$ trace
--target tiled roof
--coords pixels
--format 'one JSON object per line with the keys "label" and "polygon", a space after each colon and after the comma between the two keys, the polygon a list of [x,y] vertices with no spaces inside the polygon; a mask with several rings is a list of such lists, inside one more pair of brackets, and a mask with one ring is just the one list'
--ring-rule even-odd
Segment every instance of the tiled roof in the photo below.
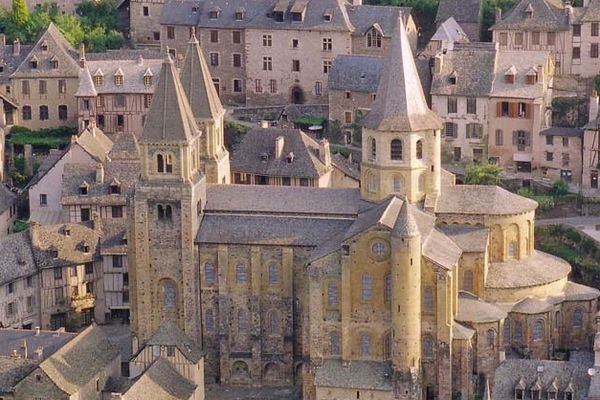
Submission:
{"label": "tiled roof", "polygon": [[[328,167],[318,158],[319,145],[316,141],[298,129],[266,128],[256,128],[247,133],[232,155],[230,163],[232,172],[242,172],[262,175],[301,178],[312,178],[316,179],[330,171],[332,167]],[[283,150],[280,158],[276,158],[275,149],[275,142],[278,137],[283,137]],[[292,162],[288,162],[289,154],[293,154]]]}
{"label": "tiled roof", "polygon": [[179,75],[171,58],[167,55],[163,62],[158,83],[154,95],[151,107],[141,135],[141,142],[159,143],[184,142],[198,135],[199,133],[195,120],[184,90],[179,78]]}
{"label": "tiled roof", "polygon": [[600,292],[598,289],[573,282],[569,281],[566,285],[564,292],[566,301],[587,301],[591,300],[596,299],[600,296]]}
{"label": "tiled roof", "polygon": [[163,346],[176,346],[183,355],[185,357],[191,362],[195,364],[203,357],[203,352],[177,325],[169,321],[164,321],[159,328],[147,342],[146,345],[150,346],[154,345]]}
{"label": "tiled roof", "polygon": [[80,135],[76,137],[75,141],[87,152],[94,158],[99,161],[104,161],[111,149],[113,144],[111,140],[103,133],[103,131],[96,126],[92,119],[90,124]]}
{"label": "tiled roof", "polygon": [[[497,52],[493,43],[457,43],[453,50],[441,56],[442,60],[440,73],[434,73],[432,82],[431,95],[487,96],[491,93],[494,76]],[[455,83],[451,83],[450,76],[456,77]],[[472,68],[473,65],[477,65],[477,68]]]}
{"label": "tiled roof", "polygon": [[398,17],[398,23],[388,49],[386,58],[375,101],[370,112],[363,118],[363,127],[375,130],[408,132],[431,129],[440,129],[442,124],[438,116],[429,109],[421,86],[416,66],[402,19]]}
{"label": "tiled roof", "polygon": [[336,153],[331,154],[332,165],[343,173],[347,176],[352,178],[360,182],[360,177],[359,164],[352,161],[351,159],[347,158],[340,154]]}
{"label": "tiled roof", "polygon": [[[43,330],[38,335],[35,330],[13,329],[0,329],[0,357],[7,357],[12,355],[13,350],[17,350],[23,356],[23,351],[22,347],[24,340],[27,344],[28,350],[28,358],[33,359],[38,359],[42,361],[53,355],[53,354],[67,343],[77,336],[75,333],[62,332]],[[35,350],[42,347],[41,358],[36,354]]]}
{"label": "tiled roof", "polygon": [[552,303],[546,299],[541,299],[535,298],[530,296],[516,303],[511,310],[511,312],[525,314],[537,314],[546,313],[552,311],[554,307]]}
{"label": "tiled roof", "polygon": [[[162,59],[145,59],[140,54],[137,58],[121,59],[105,59],[93,61],[86,61],[86,65],[92,77],[99,75],[104,76],[102,85],[95,85],[95,89],[98,94],[153,94],[157,85],[162,63]],[[114,76],[118,70],[123,76],[123,80],[122,84],[117,85]],[[144,76],[149,74],[152,78],[151,85],[145,85]]]}
{"label": "tiled roof", "polygon": [[438,227],[443,233],[451,239],[465,252],[485,252],[488,243],[489,229],[484,227],[478,227],[470,225],[457,225],[453,224],[451,225],[443,224]]}
{"label": "tiled roof", "polygon": [[482,14],[481,10],[482,6],[482,0],[440,0],[435,21],[437,24],[447,20],[449,18],[454,17],[457,22],[480,23]]}
{"label": "tiled roof", "polygon": [[573,137],[582,137],[584,130],[583,128],[556,127],[550,127],[540,131],[540,135],[550,136]]}
{"label": "tiled roof", "polygon": [[361,361],[357,360],[345,362],[337,359],[324,360],[322,365],[317,367],[315,375],[315,385],[320,387],[345,388],[368,390],[391,391],[393,390],[392,378],[393,374],[390,364],[386,362],[366,361]]}
{"label": "tiled roof", "polygon": [[[521,0],[511,9],[502,15],[502,19],[492,26],[490,30],[520,30],[543,31],[565,31],[570,29],[569,19],[564,8],[560,3],[560,0]],[[526,11],[529,6],[534,10],[530,19]]]}
{"label": "tiled roof", "polygon": [[40,367],[59,388],[70,395],[77,393],[83,386],[91,384],[91,380],[106,369],[115,359],[120,357],[118,349],[108,339],[100,327],[92,324],[59,350],[40,364]]}
{"label": "tiled roof", "polygon": [[471,323],[483,323],[499,321],[507,317],[507,313],[498,307],[479,298],[473,294],[461,291],[458,297],[458,311],[455,319],[460,322]]}
{"label": "tiled roof", "polygon": [[127,221],[125,218],[108,218],[103,220],[102,226],[103,230],[100,245],[100,253],[103,255],[107,254],[114,255],[127,255],[126,235]]}
{"label": "tiled roof", "polygon": [[463,325],[455,321],[453,321],[452,326],[452,335],[453,339],[466,340],[468,340],[472,338],[476,331]]}
{"label": "tiled roof", "polygon": [[129,400],[145,400],[149,399],[156,400],[188,400],[193,397],[197,385],[184,377],[178,372],[170,362],[163,358],[157,358],[150,366],[131,386],[126,392],[125,398]]}
{"label": "tiled roof", "polygon": [[551,283],[566,278],[571,270],[570,264],[562,259],[536,250],[531,256],[525,257],[519,260],[513,259],[503,262],[495,262],[489,263],[488,272],[485,285],[490,288],[519,288]]}
{"label": "tiled roof", "polygon": [[14,193],[7,187],[4,184],[0,183],[0,215],[6,211],[16,203],[18,198],[16,194]]}
{"label": "tiled roof", "polygon": [[225,112],[215,88],[209,68],[198,41],[194,34],[189,42],[186,54],[180,74],[180,80],[188,99],[193,114],[196,119],[207,120],[213,120],[222,118]]}
{"label": "tiled roof", "polygon": [[588,6],[583,8],[583,14],[579,17],[578,22],[584,23],[585,22],[600,22],[600,0],[591,0],[588,5]]}
{"label": "tiled roof", "polygon": [[[200,15],[199,10],[203,4],[195,0],[166,0],[163,7],[160,18],[160,25],[173,25],[194,26],[198,23]],[[194,8],[198,11],[193,12]]]}
{"label": "tiled roof", "polygon": [[344,240],[348,240],[357,235],[373,227],[381,227],[390,231],[393,229],[403,203],[404,202],[395,196],[391,196],[380,203],[369,208],[359,213],[355,221],[346,232],[344,236]]}
{"label": "tiled roof", "polygon": [[376,93],[383,68],[384,62],[383,58],[377,57],[354,55],[338,55],[333,62],[328,79],[328,86],[330,90],[347,90],[357,92],[372,93]]}
{"label": "tiled roof", "polygon": [[527,391],[540,379],[542,397],[554,385],[558,391],[555,398],[563,398],[564,391],[571,385],[574,400],[582,400],[586,398],[590,381],[588,370],[593,364],[578,363],[565,361],[559,361],[524,359],[507,359],[501,363],[495,371],[492,398],[497,399],[514,399],[516,387],[520,380]]}
{"label": "tiled roof", "polygon": [[[51,22],[46,30],[31,50],[11,76],[17,78],[69,77],[78,78],[80,68],[77,61],[78,55],[60,32],[56,26]],[[33,56],[37,59],[37,68],[32,68],[29,63]],[[58,68],[52,68],[51,59],[58,59]],[[42,49],[43,45],[47,45],[47,51]]]}
{"label": "tiled roof", "polygon": [[[504,97],[534,99],[538,99],[544,96],[544,87],[550,77],[543,76],[544,67],[547,63],[550,53],[546,51],[498,50],[496,69],[491,94],[494,97]],[[527,83],[527,73],[533,69],[539,70],[539,77],[536,83],[532,84]],[[507,83],[505,80],[505,74],[509,69],[513,69],[515,74],[514,83]]]}
{"label": "tiled roof", "polygon": [[[50,268],[58,266],[66,266],[76,264],[82,264],[93,261],[97,255],[98,246],[101,232],[88,227],[82,224],[70,223],[65,224],[49,225],[41,226],[37,224],[33,224],[31,228],[32,244],[35,259],[39,268]],[[58,257],[54,258],[50,251],[57,251]],[[89,246],[89,251],[85,252],[84,246]]]}
{"label": "tiled roof", "polygon": [[37,362],[33,360],[13,357],[0,356],[0,394],[12,394],[15,385],[33,371],[37,365]]}
{"label": "tiled roof", "polygon": [[435,212],[438,214],[476,214],[505,215],[516,214],[534,210],[537,206],[536,202],[510,192],[497,186],[487,185],[457,185],[443,187],[440,195],[437,201]]}
{"label": "tiled roof", "polygon": [[0,66],[3,66],[3,70],[0,74],[0,84],[8,84],[10,80],[9,77],[17,68],[21,64],[23,60],[31,50],[34,46],[20,44],[20,50],[18,54],[14,54],[12,44],[3,45],[5,46],[0,45]]}
{"label": "tiled roof", "polygon": [[80,69],[79,76],[79,83],[78,88],[74,96],[83,97],[93,97],[97,96],[97,92],[89,70],[87,66]]}
{"label": "tiled roof", "polygon": [[360,202],[360,192],[356,189],[344,189],[274,186],[237,185],[208,185],[207,190],[207,203],[204,211],[213,213],[234,212],[253,214],[292,215],[326,215],[347,217],[348,216],[357,216]]}
{"label": "tiled roof", "polygon": [[6,236],[0,240],[0,254],[3,254],[0,258],[0,286],[17,279],[32,275],[37,272],[35,260],[32,252],[30,239],[28,230],[12,234]]}

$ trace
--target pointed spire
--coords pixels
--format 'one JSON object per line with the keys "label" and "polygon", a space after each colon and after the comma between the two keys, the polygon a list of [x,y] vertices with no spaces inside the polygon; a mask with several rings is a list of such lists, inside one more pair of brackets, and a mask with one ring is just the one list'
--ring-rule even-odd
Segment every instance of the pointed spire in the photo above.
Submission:
{"label": "pointed spire", "polygon": [[432,129],[441,129],[441,120],[427,105],[403,21],[399,15],[387,54],[375,101],[371,110],[363,120],[363,126],[370,129],[388,131],[408,132]]}
{"label": "pointed spire", "polygon": [[167,53],[163,62],[161,71],[151,106],[141,137],[141,142],[178,142],[187,141],[197,134],[197,126],[184,90],[182,86],[176,69],[170,57]]}
{"label": "pointed spire", "polygon": [[420,232],[417,224],[411,211],[409,203],[406,197],[405,197],[397,219],[393,229],[392,235],[399,238],[409,238],[419,236]]}
{"label": "pointed spire", "polygon": [[181,82],[188,97],[193,114],[196,119],[214,119],[221,118],[224,114],[224,110],[216,90],[206,61],[198,41],[194,32],[192,32],[181,73]]}
{"label": "pointed spire", "polygon": [[89,70],[87,66],[80,69],[79,76],[79,85],[77,90],[75,94],[76,97],[93,97],[97,96],[97,92],[91,75]]}

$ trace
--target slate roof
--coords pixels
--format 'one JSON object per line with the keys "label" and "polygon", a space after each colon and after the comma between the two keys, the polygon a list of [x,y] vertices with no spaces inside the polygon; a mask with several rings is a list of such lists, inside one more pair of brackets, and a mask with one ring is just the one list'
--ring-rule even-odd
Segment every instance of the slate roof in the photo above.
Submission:
{"label": "slate roof", "polygon": [[45,360],[78,335],[74,333],[62,332],[43,330],[37,335],[35,330],[13,329],[0,329],[0,357],[9,357],[16,349],[22,356],[23,352],[22,348],[23,341],[27,341],[28,353],[28,359],[37,358],[35,350],[41,347],[43,349],[41,355],[41,361]]}
{"label": "slate roof", "polygon": [[127,255],[126,235],[127,221],[125,218],[107,218],[103,220],[102,227],[102,235],[100,243],[100,254],[105,255],[109,254],[112,255]]}
{"label": "slate roof", "polygon": [[21,64],[23,60],[31,50],[34,46],[20,44],[20,52],[16,56],[13,52],[13,44],[9,44],[5,45],[0,45],[0,65],[3,66],[3,70],[0,74],[0,84],[7,85],[10,81],[9,77],[17,68]]}
{"label": "slate roof", "polygon": [[[469,42],[469,38],[453,16],[443,21],[430,40],[443,40],[453,42]],[[439,13],[439,7],[438,10]]]}
{"label": "slate roof", "polygon": [[449,270],[457,266],[462,253],[462,250],[453,241],[440,231],[436,229],[432,229],[430,233],[423,243],[423,256],[438,265]]}
{"label": "slate roof", "polygon": [[235,213],[283,215],[327,215],[343,217],[354,216],[358,214],[360,202],[360,193],[358,189],[343,189],[300,187],[241,185],[208,185],[207,190],[207,203],[205,207],[205,213]]}
{"label": "slate roof", "polygon": [[92,119],[90,125],[81,132],[79,136],[75,137],[75,142],[79,145],[94,158],[99,161],[103,161],[106,160],[108,154],[112,148],[113,143],[103,132],[103,131],[96,126]]}
{"label": "slate roof", "polygon": [[151,107],[148,113],[146,122],[142,131],[141,140],[142,143],[159,143],[186,142],[199,133],[195,120],[177,71],[169,55],[164,59],[159,79],[155,91]]}
{"label": "slate roof", "polygon": [[3,254],[0,258],[0,285],[3,285],[14,280],[35,274],[37,271],[35,260],[32,252],[30,239],[28,230],[8,235],[0,239],[0,254]]}
{"label": "slate roof", "polygon": [[[442,58],[441,72],[433,74],[431,90],[431,95],[446,95],[479,96],[481,97],[488,96],[492,90],[495,68],[497,52],[493,43],[456,43],[454,49],[441,56]],[[450,80],[451,75],[456,76],[456,83],[452,84]],[[477,68],[472,68],[473,65],[477,65]]]}
{"label": "slate roof", "polygon": [[328,86],[330,90],[347,90],[356,92],[371,93],[376,93],[383,68],[384,62],[383,58],[377,57],[354,55],[338,55],[333,62],[328,79]]}
{"label": "slate roof", "polygon": [[453,321],[452,326],[452,335],[453,339],[466,340],[468,340],[472,338],[476,331],[463,325],[455,321]]}
{"label": "slate roof", "polygon": [[0,215],[6,211],[16,203],[18,199],[17,195],[14,193],[7,187],[3,184],[0,183]]}
{"label": "slate roof", "polygon": [[[493,30],[516,30],[539,31],[565,31],[570,29],[568,18],[563,6],[560,4],[560,0],[521,0],[512,8],[503,14],[501,20],[496,22],[490,29]],[[526,10],[530,5],[533,10],[532,18],[528,18]]]}
{"label": "slate roof", "polygon": [[562,259],[536,250],[531,256],[524,257],[519,260],[513,259],[503,262],[493,262],[489,264],[485,285],[490,288],[519,288],[551,283],[566,278],[571,270],[570,264]]}
{"label": "slate roof", "polygon": [[27,359],[3,356],[5,357],[0,357],[0,394],[7,394],[12,393],[16,384],[32,372],[37,365],[36,361]]}
{"label": "slate roof", "polygon": [[487,185],[457,185],[453,186],[444,186],[438,198],[435,210],[436,214],[471,214],[508,215],[521,213],[534,210],[537,206],[537,202],[515,194],[497,186]]}
{"label": "slate roof", "polygon": [[540,135],[549,136],[574,137],[582,137],[584,130],[583,128],[556,127],[550,127],[540,131]]}
{"label": "slate roof", "polygon": [[[542,389],[542,398],[550,387],[555,384],[560,394],[557,394],[556,398],[563,398],[562,394],[569,385],[572,385],[575,400],[582,400],[586,398],[590,381],[590,377],[587,372],[591,364],[579,363],[564,361],[537,360],[527,359],[507,359],[501,363],[495,371],[492,398],[495,399],[513,399],[515,396],[515,388],[521,379],[527,390],[536,383],[539,377]],[[537,371],[541,369],[542,373]]]}
{"label": "slate roof", "polygon": [[347,158],[340,154],[334,152],[331,156],[332,165],[343,173],[348,177],[355,179],[356,181],[360,181],[360,175],[359,164],[354,162],[349,158]]}
{"label": "slate roof", "polygon": [[583,8],[583,13],[577,21],[581,23],[590,22],[600,22],[600,0],[591,0],[588,5],[588,6]]}
{"label": "slate roof", "polygon": [[123,132],[118,135],[115,139],[112,148],[108,155],[109,159],[113,162],[119,160],[139,160],[140,155],[138,143],[137,139],[133,133]]}
{"label": "slate roof", "polygon": [[39,182],[46,174],[65,154],[67,150],[50,149],[49,153],[42,161],[35,175],[29,182],[26,187],[27,189],[33,186]]}
{"label": "slate roof", "polygon": [[189,400],[193,395],[197,387],[197,385],[184,377],[176,370],[170,362],[163,358],[157,358],[150,366],[131,386],[125,393],[125,398],[129,400],[145,400],[149,399],[156,400]]}
{"label": "slate roof", "polygon": [[399,16],[401,16],[405,27],[408,23],[413,8],[408,7],[376,6],[363,4],[359,6],[348,6],[347,11],[351,22],[355,29],[353,33],[354,36],[364,36],[375,24],[385,37],[392,37]]}
{"label": "slate roof", "polygon": [[587,301],[591,300],[596,299],[600,296],[600,292],[598,289],[573,282],[569,281],[566,285],[564,292],[566,301]]}
{"label": "slate roof", "polygon": [[482,14],[481,10],[482,4],[482,0],[440,0],[435,20],[436,24],[446,21],[449,18],[454,17],[457,22],[480,23]]}
{"label": "slate roof", "polygon": [[[15,78],[71,77],[78,78],[80,68],[77,61],[79,57],[77,52],[71,46],[60,32],[56,26],[51,22],[46,30],[39,39],[11,76]],[[37,68],[32,69],[29,62],[33,56],[38,62]],[[58,69],[52,69],[51,60],[55,58],[58,60]],[[47,51],[42,50],[42,44],[47,44]]]}
{"label": "slate roof", "polygon": [[463,252],[485,252],[488,244],[489,229],[488,228],[469,225],[458,225],[454,224],[450,225],[446,224],[442,224],[438,228],[447,236],[451,239],[461,248]]}
{"label": "slate roof", "polygon": [[160,25],[173,25],[194,26],[198,24],[199,18],[199,11],[193,12],[194,7],[195,8],[199,9],[202,4],[201,2],[194,0],[166,0],[162,9],[160,20]]}
{"label": "slate roof", "polygon": [[203,357],[203,352],[177,325],[169,321],[163,321],[159,328],[150,339],[146,343],[147,346],[157,345],[160,346],[176,346],[185,358],[186,357],[191,362],[195,364]]}
{"label": "slate roof", "polygon": [[390,231],[393,229],[403,204],[402,200],[395,196],[391,196],[380,203],[369,208],[363,212],[359,213],[355,221],[345,233],[344,240],[348,240],[355,236],[373,227],[378,228],[382,228]]}
{"label": "slate roof", "polygon": [[80,333],[72,340],[40,364],[40,367],[61,390],[71,395],[77,393],[82,387],[86,385],[116,359],[120,357],[118,348],[112,345],[102,330],[94,323]]}
{"label": "slate roof", "polygon": [[[543,98],[545,85],[549,77],[543,76],[544,67],[547,63],[550,53],[546,51],[499,50],[497,60],[491,96],[496,97],[504,97],[534,99]],[[529,84],[526,81],[526,74],[534,68],[539,71],[539,77],[537,83]],[[505,83],[505,77],[506,73],[509,69],[513,69],[515,74],[514,83]]]}
{"label": "slate roof", "polygon": [[[103,84],[94,86],[98,94],[112,94],[116,93],[129,94],[153,94],[157,84],[162,63],[162,59],[145,59],[141,56],[136,59],[119,59],[115,60],[111,59],[92,61],[86,61],[86,66],[92,77],[99,75],[104,75]],[[123,76],[123,83],[120,85],[116,85],[114,77],[118,70]],[[152,85],[145,85],[144,78],[147,75],[152,76]]]}
{"label": "slate roof", "polygon": [[[34,255],[38,268],[50,268],[58,266],[66,266],[76,264],[82,264],[93,261],[97,255],[99,241],[101,232],[93,229],[83,224],[69,223],[64,224],[46,225],[33,224],[30,229],[32,237],[32,246]],[[51,253],[53,250],[58,252],[58,257],[54,259]],[[84,245],[89,246],[89,251],[84,253]],[[65,230],[69,233],[68,237],[65,233]]]}
{"label": "slate roof", "polygon": [[507,313],[493,304],[487,302],[468,292],[460,291],[458,298],[458,311],[455,317],[456,321],[470,323],[486,323],[499,321],[507,317]]}
{"label": "slate roof", "polygon": [[316,368],[315,379],[315,385],[320,387],[347,388],[368,390],[391,391],[393,390],[392,378],[393,374],[390,364],[386,362],[366,361],[348,361],[345,365],[342,360],[334,359],[324,360],[322,365]]}
{"label": "slate roof", "polygon": [[[247,133],[232,155],[230,163],[232,172],[241,172],[271,176],[280,176],[298,178],[310,178],[317,179],[331,170],[331,166],[327,167],[318,157],[319,144],[305,133],[297,129],[267,128],[256,128]],[[284,141],[282,156],[278,160],[275,156],[275,140],[279,137],[283,137]],[[287,158],[293,152],[293,161],[289,164]],[[265,162],[263,159],[266,154],[268,158]]]}
{"label": "slate roof", "polygon": [[85,56],[86,62],[90,62],[106,60],[106,61],[133,60],[137,61],[140,56],[145,60],[162,60],[164,57],[164,53],[155,49],[127,49],[108,50],[103,52],[91,53],[86,53]]}
{"label": "slate roof", "polygon": [[399,18],[387,54],[375,101],[370,112],[363,118],[363,126],[370,129],[377,130],[407,132],[431,129],[441,129],[442,124],[438,116],[429,109],[421,85],[406,32],[401,18]]}
{"label": "slate roof", "polygon": [[87,66],[80,69],[79,74],[79,83],[78,88],[74,96],[83,97],[93,97],[97,96],[97,92],[92,78],[89,70]]}
{"label": "slate roof", "polygon": [[216,120],[223,117],[225,112],[215,88],[209,68],[196,36],[193,34],[188,44],[187,51],[180,74],[180,79],[190,105],[193,114],[196,119],[209,120]]}

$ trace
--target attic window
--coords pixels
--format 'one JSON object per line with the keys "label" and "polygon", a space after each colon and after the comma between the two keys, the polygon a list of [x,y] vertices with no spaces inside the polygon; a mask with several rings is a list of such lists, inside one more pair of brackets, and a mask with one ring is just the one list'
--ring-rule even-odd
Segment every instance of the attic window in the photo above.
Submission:
{"label": "attic window", "polygon": [[115,85],[119,86],[123,85],[124,79],[122,74],[116,74],[114,77],[114,79]]}
{"label": "attic window", "polygon": [[297,22],[302,22],[303,20],[303,13],[297,12],[293,12],[291,13],[292,19],[292,21]]}
{"label": "attic window", "polygon": [[235,13],[235,19],[236,21],[240,21],[244,20],[245,16],[245,9],[243,8],[238,8]]}
{"label": "attic window", "polygon": [[530,3],[525,10],[526,18],[531,19],[533,16],[533,11],[534,11],[532,6],[531,3]]}
{"label": "attic window", "polygon": [[273,17],[276,22],[283,22],[284,20],[284,12],[280,11],[274,11],[273,13]]}
{"label": "attic window", "polygon": [[194,6],[193,8],[192,6],[192,14],[197,14],[198,10],[198,7]]}
{"label": "attic window", "polygon": [[109,194],[121,194],[121,189],[119,185],[115,183],[114,183],[109,186]]}
{"label": "attic window", "polygon": [[51,257],[55,259],[58,258],[58,251],[55,249],[50,249],[49,252]]}
{"label": "attic window", "polygon": [[269,157],[268,153],[264,152],[266,153],[261,153],[261,161],[268,161]]}
{"label": "attic window", "polygon": [[90,251],[90,247],[87,243],[83,243],[82,246],[82,251],[85,253],[89,253]]}
{"label": "attic window", "polygon": [[55,55],[51,60],[51,65],[52,69],[58,69],[59,67],[59,62]]}
{"label": "attic window", "polygon": [[218,19],[220,14],[220,9],[216,8],[214,8],[209,11],[209,18],[212,19]]}
{"label": "attic window", "polygon": [[326,10],[323,16],[324,21],[329,22],[333,21],[332,20],[333,14],[333,10],[329,9],[330,10]]}
{"label": "attic window", "polygon": [[79,188],[79,194],[83,196],[87,196],[88,194],[88,184],[84,182]]}
{"label": "attic window", "polygon": [[144,76],[144,85],[147,86],[151,86],[152,84],[153,79],[152,78],[154,77],[150,76]]}
{"label": "attic window", "polygon": [[35,56],[31,58],[29,62],[29,65],[31,69],[37,69],[38,65],[38,62],[37,57],[36,59]]}
{"label": "attic window", "polygon": [[456,72],[454,72],[450,75],[449,80],[450,84],[455,85],[457,84],[457,76]]}
{"label": "attic window", "polygon": [[45,52],[46,51],[48,50],[48,45],[46,41],[44,40],[41,45],[41,50]]}
{"label": "attic window", "polygon": [[291,152],[287,155],[286,159],[288,164],[291,164],[293,162],[294,158],[294,154],[295,153]]}
{"label": "attic window", "polygon": [[527,78],[527,84],[532,85],[536,83],[537,81],[537,75],[528,75]]}

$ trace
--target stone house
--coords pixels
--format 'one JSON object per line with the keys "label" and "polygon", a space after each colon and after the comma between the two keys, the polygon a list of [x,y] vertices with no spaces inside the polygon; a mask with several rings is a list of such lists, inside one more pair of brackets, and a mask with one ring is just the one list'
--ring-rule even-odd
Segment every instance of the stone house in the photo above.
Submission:
{"label": "stone house", "polygon": [[62,126],[76,126],[77,122],[76,113],[77,107],[75,95],[78,85],[79,65],[76,61],[79,57],[77,52],[71,46],[52,22],[47,29],[15,70],[10,76],[10,92],[19,108],[19,113],[13,113],[13,123],[34,129]]}
{"label": "stone house", "polygon": [[91,119],[95,119],[97,125],[103,132],[111,137],[122,132],[132,133],[138,135],[141,131],[151,104],[157,77],[160,67],[162,56],[159,52],[139,51],[130,51],[117,51],[102,53],[88,53],[85,57],[85,66],[80,70],[79,86],[75,95],[77,99],[78,124],[80,129],[84,129]]}
{"label": "stone house", "polygon": [[9,234],[13,225],[17,218],[17,212],[18,198],[16,194],[12,192],[9,188],[2,184],[0,184],[0,238],[1,238]]}
{"label": "stone house", "polygon": [[298,186],[325,187],[337,187],[333,184],[341,183],[345,187],[358,187],[358,180],[352,176],[348,176],[345,171],[337,166],[337,160],[333,160],[330,153],[329,142],[325,139],[318,141],[298,129],[262,128],[256,128],[247,133],[232,155],[231,166],[231,181],[236,184]]}
{"label": "stone house", "polygon": [[[172,60],[165,59],[150,116],[140,138],[141,176],[132,197],[128,234],[133,346],[137,354],[168,321],[205,351],[206,381],[254,387],[302,386],[304,399],[358,398],[451,398],[454,392],[468,399],[480,390],[475,381],[491,381],[508,347],[541,359],[550,358],[552,348],[589,349],[594,328],[598,290],[569,282],[570,264],[534,248],[535,202],[494,186],[449,185],[449,174],[441,169],[441,119],[428,108],[403,22],[399,17],[388,51],[372,111],[363,119],[364,138],[360,189],[225,185],[209,180],[196,162],[199,130]],[[355,381],[341,378],[348,369]]]}
{"label": "stone house", "polygon": [[598,105],[598,94],[594,92],[590,98],[589,109],[589,118],[588,122],[584,127],[582,142],[582,167],[581,190],[588,195],[596,195],[599,193],[598,188],[598,179],[600,168],[600,162],[598,158],[599,154],[598,150],[600,150],[598,132],[599,134]]}
{"label": "stone house", "polygon": [[573,73],[572,68],[573,43],[575,39],[573,36],[572,27],[580,10],[574,8],[569,4],[564,6],[560,0],[520,0],[516,5],[504,14],[497,12],[495,24],[490,28],[493,33],[493,42],[498,43],[501,50],[538,50],[551,51],[557,75]]}
{"label": "stone house", "polygon": [[546,139],[540,135],[540,131],[549,126],[547,107],[550,103],[554,73],[554,62],[547,51],[528,51],[525,58],[523,51],[509,50],[500,50],[495,67],[493,84],[489,99],[488,128],[490,135],[488,146],[488,157],[495,160],[508,174],[525,177],[540,176],[540,160],[536,159],[537,149],[541,149],[541,141]]}
{"label": "stone house", "polygon": [[435,20],[437,30],[450,18],[453,18],[464,32],[470,41],[478,42],[482,40],[482,20],[483,16],[482,9],[482,0],[441,0],[439,3]]}
{"label": "stone house", "polygon": [[12,74],[19,66],[25,57],[32,49],[32,45],[22,45],[18,39],[11,43],[7,44],[5,35],[0,33],[0,57],[2,61],[0,61],[0,99],[2,108],[5,115],[5,122],[3,125],[9,127],[13,125],[18,118],[19,105],[13,94],[13,89],[11,85],[10,78]]}
{"label": "stone house", "polygon": [[[492,87],[497,58],[499,54],[496,45],[489,43],[456,43],[453,50],[435,57],[431,91],[432,99],[432,110],[442,119],[444,124],[442,146],[443,157],[445,162],[473,161],[478,162],[486,161],[488,157],[489,117],[488,102]],[[472,65],[478,65],[477,69],[473,69]]]}
{"label": "stone house", "polygon": [[[165,52],[168,47],[175,59],[180,59],[185,50],[187,41],[194,30],[200,41],[218,92],[225,104],[268,105],[282,105],[290,103],[302,103],[319,104],[326,103],[327,89],[327,79],[332,62],[339,54],[360,54],[376,56],[382,56],[389,43],[395,17],[399,12],[403,15],[414,51],[416,47],[417,30],[408,8],[367,6],[360,4],[344,4],[336,0],[283,2],[260,1],[249,4],[248,0],[238,0],[226,3],[211,1],[198,5],[188,2],[171,1],[164,10],[160,36],[161,47]],[[319,62],[315,62],[314,54],[319,54]]]}
{"label": "stone house", "polygon": [[576,187],[581,187],[582,181],[582,165],[583,161],[582,157],[583,141],[583,129],[577,128],[567,128],[551,127],[540,131],[541,138],[539,148],[537,148],[535,158],[538,160],[542,178],[546,178],[553,183],[558,179],[562,179],[572,184]]}
{"label": "stone house", "polygon": [[600,69],[600,57],[599,53],[600,39],[599,26],[600,28],[600,3],[596,0],[584,0],[582,9],[575,9],[577,12],[577,16],[573,22],[571,31],[572,41],[572,62],[571,73],[577,75],[584,77],[594,77]]}
{"label": "stone house", "polygon": [[471,41],[461,27],[456,21],[453,16],[439,24],[439,27],[431,38],[424,51],[419,56],[425,56],[432,57],[441,52],[443,54],[454,49],[454,43],[463,43]]}

